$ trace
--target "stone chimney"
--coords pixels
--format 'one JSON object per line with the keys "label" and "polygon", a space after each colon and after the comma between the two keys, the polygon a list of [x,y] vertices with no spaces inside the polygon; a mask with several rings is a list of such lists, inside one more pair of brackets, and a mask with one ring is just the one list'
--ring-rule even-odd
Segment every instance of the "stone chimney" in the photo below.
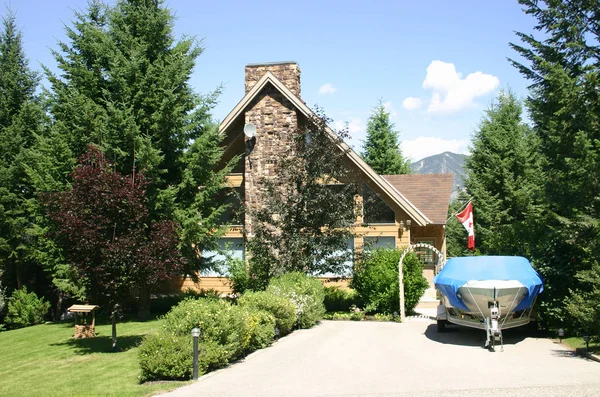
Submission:
{"label": "stone chimney", "polygon": [[[296,107],[274,86],[267,85],[253,100],[248,106],[245,112],[245,123],[252,123],[257,127],[255,145],[251,153],[245,157],[244,186],[246,207],[251,208],[260,208],[264,203],[266,193],[263,178],[275,178],[277,165],[282,156],[292,149],[292,137],[298,126],[298,116]],[[300,67],[294,62],[276,62],[278,63],[257,64],[245,65],[245,86],[246,94],[266,72],[271,72],[279,80],[296,96],[300,97]],[[252,220],[246,211],[245,227],[250,238],[254,233]]]}
{"label": "stone chimney", "polygon": [[278,62],[255,64],[248,64],[245,68],[245,93],[247,94],[250,90],[267,71],[272,73],[279,80],[296,96],[300,98],[300,69],[297,63],[292,61],[293,62]]}

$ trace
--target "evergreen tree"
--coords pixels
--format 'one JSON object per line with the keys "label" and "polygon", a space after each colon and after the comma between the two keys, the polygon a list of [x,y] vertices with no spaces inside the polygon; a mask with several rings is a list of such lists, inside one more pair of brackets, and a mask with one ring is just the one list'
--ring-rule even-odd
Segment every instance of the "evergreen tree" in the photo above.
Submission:
{"label": "evergreen tree", "polygon": [[500,92],[496,102],[491,105],[474,135],[470,155],[466,162],[467,178],[465,183],[467,195],[473,200],[476,240],[479,251],[484,254],[501,255],[516,255],[531,256],[530,243],[534,242],[534,225],[539,218],[541,211],[541,192],[539,188],[541,179],[537,138],[522,120],[522,106],[512,92]]}
{"label": "evergreen tree", "polygon": [[[449,218],[446,224],[446,230],[447,258],[454,257],[477,255],[481,255],[478,242],[478,237],[476,234],[476,247],[474,251],[469,250],[467,247],[467,242],[468,234],[464,227],[458,220],[455,215],[463,209],[470,199],[469,195],[464,191],[460,191],[458,197],[452,200],[449,205],[448,214]],[[477,221],[475,218],[475,224],[477,227]]]}
{"label": "evergreen tree", "polygon": [[184,225],[180,250],[186,254],[191,267],[209,266],[198,259],[198,251],[214,245],[217,233],[206,233],[211,230],[218,230],[214,214],[223,211],[214,194],[223,184],[228,167],[220,164],[221,173],[214,172],[222,153],[220,144],[222,137],[214,131],[209,112],[216,102],[218,90],[206,96],[194,94],[189,82],[196,60],[203,50],[191,36],[176,42],[173,35],[174,18],[162,0],[118,0],[112,8],[93,0],[85,12],[76,12],[73,26],[67,28],[68,41],[59,43],[59,49],[54,55],[61,73],[56,76],[46,69],[53,93],[52,114],[55,120],[55,137],[64,136],[74,159],[84,153],[90,143],[99,146],[120,173],[133,175],[140,169],[152,180],[148,192],[151,220],[173,219]]}
{"label": "evergreen tree", "polygon": [[404,158],[398,141],[399,137],[399,133],[394,130],[394,125],[390,120],[390,113],[385,109],[384,105],[380,102],[371,115],[367,125],[367,137],[363,149],[362,158],[379,174],[408,174],[411,172],[409,159]]}
{"label": "evergreen tree", "polygon": [[583,281],[595,279],[590,273],[597,272],[600,255],[600,102],[598,86],[600,79],[600,51],[598,44],[600,37],[600,8],[596,1],[580,0],[541,1],[520,0],[525,12],[537,18],[536,30],[542,33],[543,39],[537,39],[531,34],[517,33],[522,44],[510,44],[526,62],[511,61],[531,83],[527,105],[539,139],[546,182],[544,196],[548,211],[544,242],[538,255],[537,264],[548,287],[542,297],[542,314],[551,325],[563,325],[568,313],[563,309],[572,294],[592,293],[591,284]]}
{"label": "evergreen tree", "polygon": [[35,248],[32,239],[32,225],[34,221],[31,202],[34,198],[34,190],[25,172],[24,157],[26,151],[34,145],[35,135],[41,132],[44,115],[35,93],[39,79],[37,74],[29,68],[22,46],[22,36],[17,28],[14,14],[9,11],[7,17],[2,19],[2,27],[0,33],[0,273],[11,290],[27,285],[31,288],[41,274],[34,258]]}
{"label": "evergreen tree", "polygon": [[276,176],[262,178],[260,182],[264,187],[264,205],[256,209],[251,209],[252,231],[253,235],[249,237],[247,245],[250,252],[250,289],[264,289],[271,278],[286,272],[298,271],[313,275],[328,273],[346,274],[350,269],[345,267],[353,253],[348,251],[347,240],[352,237],[351,226],[355,223],[357,210],[354,197],[357,191],[351,170],[344,163],[345,151],[340,145],[347,131],[340,131],[337,136],[331,136],[327,129],[327,118],[321,110],[317,109],[316,116],[293,133],[292,149],[277,164]]}

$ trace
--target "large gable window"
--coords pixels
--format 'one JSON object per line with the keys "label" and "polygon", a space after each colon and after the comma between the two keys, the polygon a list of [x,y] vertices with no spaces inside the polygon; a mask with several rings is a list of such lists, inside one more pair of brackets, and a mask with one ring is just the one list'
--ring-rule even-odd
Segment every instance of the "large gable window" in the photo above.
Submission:
{"label": "large gable window", "polygon": [[226,189],[225,196],[222,200],[228,207],[220,217],[219,220],[219,224],[221,225],[240,226],[244,224],[243,200],[244,200],[244,185],[234,188]]}
{"label": "large gable window", "polygon": [[363,184],[363,223],[371,224],[378,223],[395,223],[395,213],[374,191],[365,184]]}

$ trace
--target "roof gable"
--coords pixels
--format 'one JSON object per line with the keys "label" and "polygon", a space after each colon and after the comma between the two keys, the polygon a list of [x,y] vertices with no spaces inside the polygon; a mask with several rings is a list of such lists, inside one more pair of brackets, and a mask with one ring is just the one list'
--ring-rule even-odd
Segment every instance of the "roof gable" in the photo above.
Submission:
{"label": "roof gable", "polygon": [[[344,142],[336,139],[338,137],[332,129],[327,126],[326,131],[338,147],[346,153],[349,160],[354,165],[366,176],[388,197],[406,213],[419,227],[433,222],[410,201],[384,178],[376,173],[357,153]],[[238,117],[243,116],[245,110],[253,100],[267,84],[271,84],[287,98],[306,118],[311,118],[316,116],[305,103],[295,95],[268,70],[231,111],[219,126],[219,133],[225,133],[234,124]],[[242,131],[238,132],[241,136]]]}
{"label": "roof gable", "polygon": [[433,224],[444,224],[446,223],[454,176],[453,174],[410,174],[408,175],[383,175],[391,184],[409,200],[414,204],[429,218]]}

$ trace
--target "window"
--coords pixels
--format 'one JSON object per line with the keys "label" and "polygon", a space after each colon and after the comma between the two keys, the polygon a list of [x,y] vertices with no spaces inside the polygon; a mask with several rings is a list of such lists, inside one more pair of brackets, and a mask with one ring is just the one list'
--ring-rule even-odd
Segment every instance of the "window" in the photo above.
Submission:
{"label": "window", "polygon": [[355,201],[356,187],[354,184],[331,184],[327,185],[323,185],[321,191],[321,196],[325,203],[317,203],[323,213],[323,220],[330,226],[336,227],[351,226],[356,222],[356,205]]}
{"label": "window", "polygon": [[214,269],[203,271],[201,276],[220,276],[224,274],[226,269],[226,263],[228,258],[244,260],[244,243],[243,238],[222,238],[218,240],[219,250],[204,251],[201,256],[214,264]]}
{"label": "window", "polygon": [[373,224],[374,223],[395,223],[395,213],[374,191],[365,184],[363,184],[363,223]]}
{"label": "window", "polygon": [[228,204],[229,206],[221,216],[219,219],[219,225],[232,225],[239,226],[244,224],[243,202],[244,198],[244,185],[234,188],[228,189],[227,193],[223,199],[224,204]]}
{"label": "window", "polygon": [[352,271],[354,260],[354,238],[349,238],[346,243],[347,247],[345,251],[339,251],[333,254],[335,256],[348,255],[348,260],[343,263],[343,270],[338,273],[324,273],[318,277],[349,277],[352,275]]}
{"label": "window", "polygon": [[395,236],[380,236],[376,237],[363,237],[363,250],[369,250],[379,248],[396,248],[396,240]]}
{"label": "window", "polygon": [[[418,258],[426,265],[435,265],[437,261],[437,256],[432,250],[425,248],[419,248],[415,250],[415,252]],[[425,243],[435,247],[435,238],[431,237],[422,237],[420,238],[416,238],[416,243]]]}

